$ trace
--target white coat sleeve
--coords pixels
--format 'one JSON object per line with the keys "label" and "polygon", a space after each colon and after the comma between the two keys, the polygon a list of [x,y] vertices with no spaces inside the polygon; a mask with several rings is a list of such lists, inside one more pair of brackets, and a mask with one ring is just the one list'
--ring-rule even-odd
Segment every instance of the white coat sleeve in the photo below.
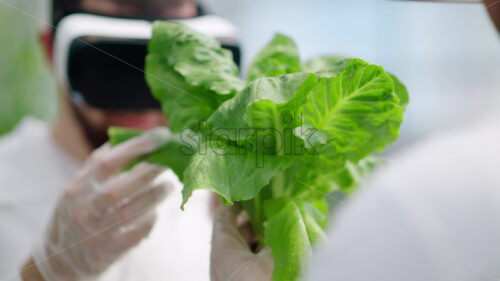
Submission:
{"label": "white coat sleeve", "polygon": [[440,278],[432,260],[433,256],[424,238],[418,233],[417,228],[408,213],[393,200],[385,195],[372,192],[362,194],[344,210],[339,218],[335,221],[328,238],[328,244],[319,247],[319,254],[314,258],[309,277],[305,280],[311,281],[342,280],[371,281],[375,280],[394,281],[398,280],[413,281],[451,280]]}
{"label": "white coat sleeve", "polygon": [[380,280],[387,281],[500,280],[500,218],[500,175],[498,163],[500,156],[500,122],[487,122],[481,126],[428,140],[398,156],[388,166],[376,173],[372,180],[338,210],[332,221],[327,244],[319,247],[304,281],[367,281]]}

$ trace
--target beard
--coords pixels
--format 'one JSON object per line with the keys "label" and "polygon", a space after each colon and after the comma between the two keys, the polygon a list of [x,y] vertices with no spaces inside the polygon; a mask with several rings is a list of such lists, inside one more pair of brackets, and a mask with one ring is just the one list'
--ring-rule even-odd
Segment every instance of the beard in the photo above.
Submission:
{"label": "beard", "polygon": [[78,107],[71,103],[71,107],[74,114],[78,122],[81,126],[83,130],[84,135],[88,143],[95,149],[101,146],[106,143],[109,139],[107,131],[107,128],[97,128],[91,125],[90,123],[79,110]]}

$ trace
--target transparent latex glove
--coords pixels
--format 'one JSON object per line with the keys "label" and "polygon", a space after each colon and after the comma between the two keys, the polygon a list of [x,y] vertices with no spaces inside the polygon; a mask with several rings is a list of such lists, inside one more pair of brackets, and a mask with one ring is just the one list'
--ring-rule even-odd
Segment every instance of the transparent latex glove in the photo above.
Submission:
{"label": "transparent latex glove", "polygon": [[247,241],[251,239],[246,239],[240,229],[244,229],[244,227],[238,227],[237,222],[238,215],[241,211],[235,207],[221,206],[218,210],[214,220],[214,226],[212,240],[211,267],[210,268],[212,281],[272,281],[273,259],[270,248],[266,247],[256,253],[251,250]]}
{"label": "transparent latex glove", "polygon": [[147,237],[154,224],[156,216],[155,206],[161,202],[172,188],[171,183],[165,182],[153,185],[153,181],[165,168],[147,163],[140,163],[127,172],[119,173],[128,164],[140,157],[153,151],[167,142],[171,134],[165,127],[151,131],[114,147],[105,144],[91,155],[84,165],[83,169],[69,186],[57,205],[42,241],[33,250],[33,258],[40,273],[46,281],[59,281],[92,280],[102,273],[130,249],[138,244],[143,238]]}

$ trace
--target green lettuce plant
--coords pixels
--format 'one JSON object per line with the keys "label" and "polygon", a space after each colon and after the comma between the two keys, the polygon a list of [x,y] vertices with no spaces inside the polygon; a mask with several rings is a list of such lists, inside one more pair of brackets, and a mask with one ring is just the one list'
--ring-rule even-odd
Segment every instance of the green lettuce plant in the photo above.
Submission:
{"label": "green lettuce plant", "polygon": [[[225,204],[239,204],[246,210],[259,243],[271,247],[275,259],[274,281],[298,281],[316,242],[324,239],[329,207],[327,196],[333,191],[350,192],[375,163],[371,155],[382,150],[397,139],[404,109],[408,102],[408,94],[404,84],[380,67],[356,58],[319,57],[302,64],[295,44],[289,37],[279,34],[258,54],[248,70],[248,81],[243,81],[229,51],[223,49],[216,40],[179,24],[156,21],[146,61],[146,78],[154,96],[161,102],[164,111],[170,121],[169,129],[176,135],[166,146],[141,160],[169,166],[184,184],[182,209],[193,192],[199,189],[207,189],[217,193]],[[110,128],[111,144],[117,144],[142,133],[124,128]]]}

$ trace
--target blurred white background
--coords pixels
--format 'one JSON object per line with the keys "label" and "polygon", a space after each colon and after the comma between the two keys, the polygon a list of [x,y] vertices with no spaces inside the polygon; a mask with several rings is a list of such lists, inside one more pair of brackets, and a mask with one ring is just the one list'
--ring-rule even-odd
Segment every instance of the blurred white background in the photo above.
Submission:
{"label": "blurred white background", "polygon": [[[381,65],[398,76],[408,87],[411,97],[410,107],[406,113],[400,139],[393,149],[397,149],[434,131],[449,127],[457,126],[500,108],[500,36],[494,29],[483,4],[424,3],[403,1],[378,0],[203,0],[204,4],[212,11],[230,20],[240,28],[244,54],[244,67],[248,65],[254,55],[277,32],[287,34],[296,40],[304,60],[320,55],[331,54],[340,54],[362,58],[370,62]],[[0,9],[9,9],[2,1],[14,2],[44,21],[48,20],[47,0],[0,0]],[[31,21],[39,27],[44,26],[25,15],[25,20]]]}

